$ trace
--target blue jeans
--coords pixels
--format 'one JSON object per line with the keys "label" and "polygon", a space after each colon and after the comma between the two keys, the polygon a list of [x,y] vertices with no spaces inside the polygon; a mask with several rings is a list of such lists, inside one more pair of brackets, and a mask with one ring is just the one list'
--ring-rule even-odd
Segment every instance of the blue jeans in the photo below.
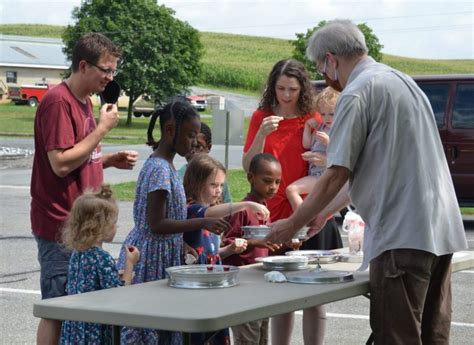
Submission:
{"label": "blue jeans", "polygon": [[38,259],[40,266],[40,282],[42,298],[43,299],[58,297],[66,295],[66,287],[68,268],[70,256],[71,255],[60,243],[43,239],[36,236],[35,237],[38,249]]}

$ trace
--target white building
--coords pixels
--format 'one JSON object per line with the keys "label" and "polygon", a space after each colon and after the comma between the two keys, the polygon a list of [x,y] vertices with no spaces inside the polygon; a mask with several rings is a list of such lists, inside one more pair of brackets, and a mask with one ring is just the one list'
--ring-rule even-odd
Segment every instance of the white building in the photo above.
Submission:
{"label": "white building", "polygon": [[5,35],[0,35],[0,94],[6,94],[8,86],[16,86],[24,84],[34,84],[43,82],[57,84],[63,79],[64,75],[70,64],[62,50],[64,46],[61,39],[19,36]]}

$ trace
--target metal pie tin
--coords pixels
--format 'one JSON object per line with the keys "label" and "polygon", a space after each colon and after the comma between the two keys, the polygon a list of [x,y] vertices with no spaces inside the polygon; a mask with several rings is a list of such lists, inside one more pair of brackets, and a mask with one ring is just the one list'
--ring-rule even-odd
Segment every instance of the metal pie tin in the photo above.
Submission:
{"label": "metal pie tin", "polygon": [[337,251],[331,250],[299,250],[295,251],[290,251],[285,253],[286,255],[291,256],[302,256],[307,257],[310,263],[318,262],[322,264],[329,263],[334,263],[338,261],[341,254]]}
{"label": "metal pie tin", "polygon": [[354,280],[353,273],[348,271],[340,271],[318,270],[308,270],[310,271],[298,272],[293,272],[285,273],[288,282],[294,283],[307,284],[329,284],[349,282]]}
{"label": "metal pie tin", "polygon": [[[256,226],[242,226],[241,229],[243,233],[243,238],[250,239],[263,239],[268,235],[271,230],[271,226],[265,225],[258,225]],[[303,240],[307,239],[307,233],[309,229],[310,228],[306,226],[302,228],[295,234],[294,238],[298,239]]]}
{"label": "metal pie tin", "polygon": [[259,226],[242,226],[241,229],[243,233],[243,238],[250,239],[264,239],[269,233],[271,229],[271,227],[266,225],[261,225]]}
{"label": "metal pie tin", "polygon": [[291,257],[282,255],[283,256],[273,256],[256,258],[255,261],[262,263],[262,268],[266,270],[277,271],[283,271],[302,270],[308,268],[308,258],[301,256],[295,256]]}
{"label": "metal pie tin", "polygon": [[168,283],[169,286],[179,288],[195,289],[222,288],[231,287],[238,284],[238,279],[239,267],[226,265],[183,265],[166,268],[166,272],[169,274]]}

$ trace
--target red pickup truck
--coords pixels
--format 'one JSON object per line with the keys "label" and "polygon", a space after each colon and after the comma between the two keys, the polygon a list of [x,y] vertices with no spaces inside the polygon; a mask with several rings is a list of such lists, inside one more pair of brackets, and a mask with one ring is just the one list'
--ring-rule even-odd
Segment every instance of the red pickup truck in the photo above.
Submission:
{"label": "red pickup truck", "polygon": [[10,86],[8,88],[8,98],[12,100],[16,104],[27,104],[32,107],[36,107],[43,98],[47,91],[53,88],[57,84],[50,84],[38,83],[34,85]]}

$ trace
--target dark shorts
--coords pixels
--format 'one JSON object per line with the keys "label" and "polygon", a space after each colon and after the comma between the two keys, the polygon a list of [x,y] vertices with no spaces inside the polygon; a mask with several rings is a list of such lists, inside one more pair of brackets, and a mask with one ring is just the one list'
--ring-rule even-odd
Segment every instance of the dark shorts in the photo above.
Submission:
{"label": "dark shorts", "polygon": [[36,236],[35,237],[38,249],[38,259],[40,266],[40,282],[42,298],[43,299],[58,297],[66,295],[66,287],[68,268],[70,256],[70,252],[66,251],[62,245],[53,241],[48,241]]}

